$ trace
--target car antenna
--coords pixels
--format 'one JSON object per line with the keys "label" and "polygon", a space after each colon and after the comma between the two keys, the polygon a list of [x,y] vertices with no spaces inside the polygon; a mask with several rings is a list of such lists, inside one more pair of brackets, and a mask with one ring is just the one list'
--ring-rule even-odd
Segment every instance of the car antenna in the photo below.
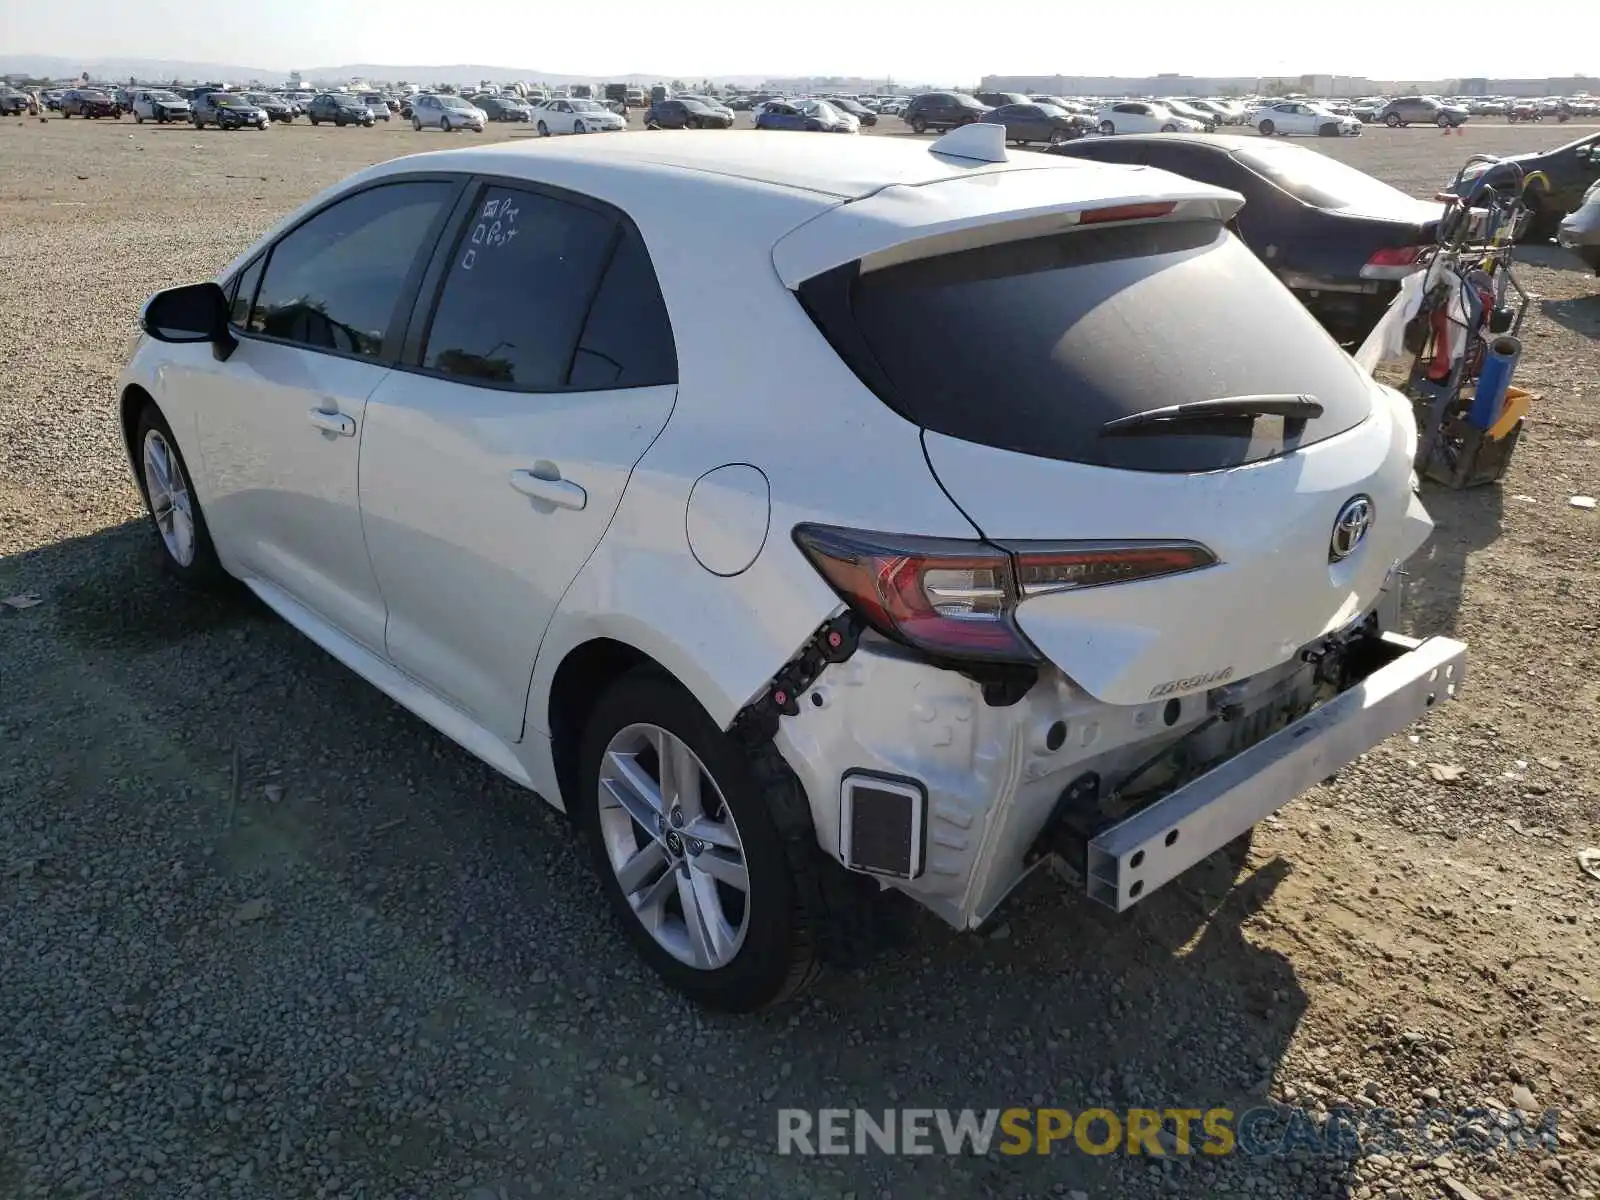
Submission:
{"label": "car antenna", "polygon": [[952,129],[937,139],[929,146],[930,153],[976,161],[996,163],[1009,161],[1005,141],[1006,129],[1003,125],[975,122]]}

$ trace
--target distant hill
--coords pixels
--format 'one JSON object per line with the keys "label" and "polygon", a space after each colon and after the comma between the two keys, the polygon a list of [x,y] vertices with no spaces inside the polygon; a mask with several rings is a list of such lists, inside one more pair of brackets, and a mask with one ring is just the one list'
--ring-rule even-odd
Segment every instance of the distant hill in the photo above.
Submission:
{"label": "distant hill", "polygon": [[216,80],[245,82],[254,79],[267,81],[283,78],[284,72],[270,68],[188,61],[138,58],[72,58],[61,56],[18,54],[0,54],[0,74],[16,73],[55,79],[74,78],[85,71],[94,79],[108,81],[134,77],[150,80],[174,79],[200,81]]}
{"label": "distant hill", "polygon": [[[46,55],[0,54],[0,74],[16,73],[55,79],[74,78],[87,71],[93,79],[108,81],[125,79],[245,82],[256,80],[270,84],[287,80],[291,69],[208,62],[138,58],[74,58]],[[526,80],[558,85],[582,82],[617,82],[646,86],[675,78],[670,72],[580,75],[547,72],[537,69],[476,64],[420,65],[346,64],[298,70],[306,82],[322,80],[333,82],[355,78],[424,83],[474,84],[483,80],[503,81]],[[717,82],[753,86],[763,83],[763,75],[719,76]]]}

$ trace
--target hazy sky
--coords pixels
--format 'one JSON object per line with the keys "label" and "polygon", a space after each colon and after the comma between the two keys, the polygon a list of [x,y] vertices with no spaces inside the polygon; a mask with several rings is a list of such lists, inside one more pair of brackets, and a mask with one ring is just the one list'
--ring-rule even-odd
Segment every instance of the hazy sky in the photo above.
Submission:
{"label": "hazy sky", "polygon": [[145,57],[217,62],[284,70],[351,63],[408,64],[492,63],[583,75],[664,72],[680,75],[820,73],[930,81],[971,81],[984,74],[1253,74],[1339,72],[1389,79],[1424,79],[1465,75],[1538,76],[1600,71],[1600,0],[1540,0],[1510,7],[1500,0],[1370,4],[1279,0],[1013,0],[1009,3],[897,3],[886,0],[762,4],[757,0],[535,0],[469,4],[416,0],[196,4],[195,0],[91,0],[87,3],[0,0],[0,51],[91,57]]}

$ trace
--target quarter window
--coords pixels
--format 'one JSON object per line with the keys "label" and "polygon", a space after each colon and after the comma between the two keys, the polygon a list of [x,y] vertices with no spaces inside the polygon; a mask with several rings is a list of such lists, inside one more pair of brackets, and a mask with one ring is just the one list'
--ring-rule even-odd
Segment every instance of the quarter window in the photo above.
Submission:
{"label": "quarter window", "polygon": [[584,321],[611,251],[618,224],[615,219],[594,209],[537,194],[493,186],[483,194],[454,251],[427,339],[423,367],[472,381],[536,390],[565,388]]}
{"label": "quarter window", "polygon": [[376,186],[333,204],[284,236],[273,248],[251,315],[251,331],[312,347],[368,357],[381,355],[384,339],[409,272],[456,185],[442,181],[412,181]]}

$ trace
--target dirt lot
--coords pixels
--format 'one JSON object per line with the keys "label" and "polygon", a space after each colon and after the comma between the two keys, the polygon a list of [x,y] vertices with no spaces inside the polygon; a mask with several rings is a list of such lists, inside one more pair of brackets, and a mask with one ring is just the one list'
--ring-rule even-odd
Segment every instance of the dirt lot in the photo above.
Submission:
{"label": "dirt lot", "polygon": [[[957,937],[929,919],[868,974],[833,976],[799,1006],[751,1020],[710,1019],[665,994],[634,964],[561,820],[392,704],[256,605],[192,600],[161,579],[113,423],[113,382],[141,300],[160,286],[212,274],[279,215],[362,164],[442,143],[443,134],[296,127],[241,133],[57,120],[0,124],[0,594],[36,594],[37,606],[0,610],[0,1195],[213,1197],[894,1196],[1594,1197],[1600,1188],[1600,883],[1579,872],[1574,852],[1600,842],[1600,583],[1596,515],[1567,502],[1600,491],[1600,288],[1555,249],[1536,251],[1523,280],[1536,295],[1520,382],[1542,395],[1505,486],[1428,497],[1439,527],[1419,571],[1413,625],[1472,643],[1469,685],[1458,702],[1289,807],[1263,829],[1242,883],[1201,870],[1120,919],[1045,884],[1029,889],[992,938]],[[1434,1142],[1375,1153],[1189,1157],[789,1158],[775,1153],[778,1107],[1248,1107],[1272,1098],[1311,1112],[1393,1110],[1404,1127],[1435,1108]],[[1424,196],[1468,153],[1554,145],[1577,129],[1469,126],[1464,136],[1378,129],[1323,149]],[[1477,1152],[1516,1105],[1557,1114],[1542,1148]]]}

